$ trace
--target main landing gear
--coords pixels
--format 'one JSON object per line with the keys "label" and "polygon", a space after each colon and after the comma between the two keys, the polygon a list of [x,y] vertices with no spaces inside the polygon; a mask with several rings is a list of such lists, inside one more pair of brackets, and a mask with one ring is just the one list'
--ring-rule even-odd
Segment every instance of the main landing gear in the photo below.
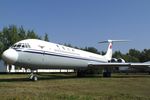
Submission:
{"label": "main landing gear", "polygon": [[[90,73],[90,70],[77,70],[77,77],[79,77],[90,76],[88,75],[93,76],[95,74],[97,74],[93,72],[92,74],[92,70]],[[107,77],[105,78],[110,77],[111,77],[111,69],[109,68],[104,68],[103,73],[102,71],[103,77]]]}
{"label": "main landing gear", "polygon": [[29,79],[33,81],[37,81],[38,79],[36,75],[32,72],[29,77]]}
{"label": "main landing gear", "polygon": [[103,71],[103,77],[111,77],[111,70],[107,68],[106,67]]}

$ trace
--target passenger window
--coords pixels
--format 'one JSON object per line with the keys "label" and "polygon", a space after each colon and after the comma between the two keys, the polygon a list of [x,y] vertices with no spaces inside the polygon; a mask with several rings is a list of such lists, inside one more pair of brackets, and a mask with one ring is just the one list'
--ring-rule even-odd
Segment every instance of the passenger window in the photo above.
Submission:
{"label": "passenger window", "polygon": [[71,51],[69,50],[71,49],[67,48],[68,51]]}
{"label": "passenger window", "polygon": [[21,47],[20,43],[18,46],[17,44],[17,48],[20,48]]}
{"label": "passenger window", "polygon": [[18,45],[14,45],[13,48],[14,48]]}
{"label": "passenger window", "polygon": [[65,47],[61,47],[64,49],[65,51]]}

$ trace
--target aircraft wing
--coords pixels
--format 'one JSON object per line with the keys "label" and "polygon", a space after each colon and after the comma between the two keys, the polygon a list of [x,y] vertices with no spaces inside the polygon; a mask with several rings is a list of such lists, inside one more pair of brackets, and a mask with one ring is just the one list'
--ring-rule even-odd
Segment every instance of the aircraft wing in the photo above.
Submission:
{"label": "aircraft wing", "polygon": [[91,67],[121,67],[126,66],[136,68],[140,68],[144,67],[142,68],[146,67],[150,68],[150,63],[88,63],[90,64],[87,66]]}

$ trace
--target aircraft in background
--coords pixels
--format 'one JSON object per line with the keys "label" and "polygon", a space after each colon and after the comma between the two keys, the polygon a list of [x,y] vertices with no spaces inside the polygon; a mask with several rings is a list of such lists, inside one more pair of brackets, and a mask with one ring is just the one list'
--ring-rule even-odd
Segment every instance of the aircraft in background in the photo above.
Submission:
{"label": "aircraft in background", "polygon": [[[69,47],[58,44],[53,43],[35,39],[25,39],[27,40],[23,40],[16,43],[8,49],[7,50],[3,52],[2,57],[4,61],[10,65],[14,65],[19,66],[33,70],[40,69],[74,69],[77,71],[77,75],[79,76],[83,75],[84,71],[89,68],[102,68],[104,69],[103,76],[110,77],[111,75],[111,71],[109,70],[113,67],[120,67],[124,66],[135,67],[145,67],[150,68],[150,64],[148,63],[126,63],[122,58],[116,59],[117,58],[112,58],[112,46],[114,42],[122,42],[125,40],[111,40],[100,42],[101,43],[109,43],[108,48],[108,49],[105,55],[101,55],[92,53],[85,51]],[[32,70],[30,77],[30,79],[35,80],[37,80],[37,76],[33,74],[33,72]]]}

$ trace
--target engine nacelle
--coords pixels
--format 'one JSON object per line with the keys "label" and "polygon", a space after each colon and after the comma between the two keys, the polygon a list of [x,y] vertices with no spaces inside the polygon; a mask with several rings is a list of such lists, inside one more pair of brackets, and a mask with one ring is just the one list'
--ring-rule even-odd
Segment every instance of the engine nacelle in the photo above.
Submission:
{"label": "engine nacelle", "polygon": [[125,63],[125,60],[121,58],[120,58],[116,61],[120,63]]}
{"label": "engine nacelle", "polygon": [[125,60],[121,58],[117,59],[116,58],[112,58],[111,60],[112,64],[113,62],[120,63],[125,63]]}
{"label": "engine nacelle", "polygon": [[112,62],[116,62],[119,61],[115,58],[112,58],[111,61]]}

